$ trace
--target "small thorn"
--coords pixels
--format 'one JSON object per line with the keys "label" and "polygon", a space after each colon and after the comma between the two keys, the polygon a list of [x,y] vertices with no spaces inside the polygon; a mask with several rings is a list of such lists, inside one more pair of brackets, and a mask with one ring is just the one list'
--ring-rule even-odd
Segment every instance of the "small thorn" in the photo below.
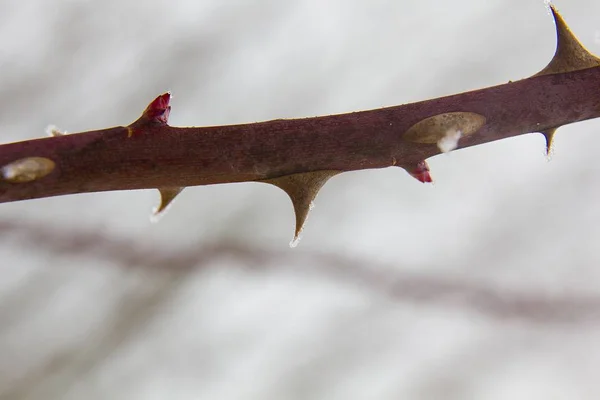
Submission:
{"label": "small thorn", "polygon": [[538,76],[561,73],[570,72],[600,66],[600,59],[588,51],[571,31],[562,17],[553,4],[548,4],[556,25],[557,39],[557,45],[555,53],[552,59],[548,65],[534,76]]}
{"label": "small thorn", "polygon": [[340,171],[325,170],[281,176],[282,177],[258,181],[268,183],[278,187],[286,192],[292,201],[296,218],[296,222],[294,238],[290,244],[291,247],[295,247],[298,242],[309,212],[314,206],[313,202],[322,186],[332,177],[340,173]]}
{"label": "small thorn", "polygon": [[171,96],[171,92],[166,92],[155,99],[150,103],[144,112],[144,115],[150,120],[156,121],[162,124],[167,124],[171,108],[170,104]]}
{"label": "small thorn", "polygon": [[556,132],[557,128],[550,128],[548,129],[540,132],[544,135],[546,143],[546,156],[549,157],[551,153],[553,146],[553,139]]}
{"label": "small thorn", "polygon": [[[154,123],[152,124],[167,125],[171,109],[170,102],[172,96],[170,92],[167,92],[155,98],[147,107],[140,118],[130,126],[137,126],[143,124]],[[131,131],[128,136],[132,136]]]}
{"label": "small thorn", "polygon": [[159,206],[153,210],[152,220],[155,222],[161,217],[168,208],[177,195],[185,188],[183,187],[171,187],[167,188],[158,188],[161,197]]}
{"label": "small thorn", "polygon": [[413,177],[419,181],[423,183],[432,183],[433,181],[429,171],[429,167],[426,161],[421,161],[411,168],[405,168],[408,173]]}

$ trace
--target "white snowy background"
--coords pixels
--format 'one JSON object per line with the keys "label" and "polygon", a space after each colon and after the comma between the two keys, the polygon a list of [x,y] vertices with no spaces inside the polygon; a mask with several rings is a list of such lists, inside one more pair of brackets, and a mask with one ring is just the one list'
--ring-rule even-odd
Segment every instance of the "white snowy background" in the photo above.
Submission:
{"label": "white snowy background", "polygon": [[[149,213],[159,200],[156,190],[77,195],[0,205],[0,399],[595,399],[600,397],[600,206],[600,120],[563,127],[557,135],[554,157],[547,163],[542,135],[532,134],[431,158],[430,164],[435,185],[422,185],[397,168],[346,173],[331,180],[320,193],[298,249],[289,249],[294,224],[291,204],[282,191],[260,183],[187,188],[159,224],[149,223]],[[75,132],[126,124],[136,119],[150,100],[167,89],[174,93],[170,123],[176,126],[228,124],[339,113],[394,105],[475,89],[527,77],[544,67],[555,51],[554,25],[541,0],[296,0],[94,1],[0,0],[0,129],[3,143],[41,137],[48,123]],[[593,52],[600,53],[600,1],[566,0],[556,3],[573,30]]]}

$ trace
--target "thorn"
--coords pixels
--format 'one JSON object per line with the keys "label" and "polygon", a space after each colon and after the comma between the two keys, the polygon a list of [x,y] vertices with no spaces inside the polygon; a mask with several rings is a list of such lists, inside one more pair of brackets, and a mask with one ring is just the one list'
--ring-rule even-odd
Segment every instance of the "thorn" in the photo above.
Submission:
{"label": "thorn", "polygon": [[153,210],[152,220],[155,222],[162,216],[167,209],[175,198],[185,187],[170,187],[168,188],[158,188],[161,197],[159,206]]}
{"label": "thorn", "polygon": [[143,114],[147,119],[163,124],[167,124],[171,108],[170,104],[171,96],[171,92],[166,92],[155,99],[150,103],[146,109]]}
{"label": "thorn", "polygon": [[[141,117],[130,126],[136,125],[152,123],[156,124],[165,125],[167,124],[171,109],[170,102],[172,96],[170,92],[167,92],[155,98],[147,107],[144,111]],[[128,135],[131,136],[131,133]]]}
{"label": "thorn", "polygon": [[41,178],[49,174],[54,170],[56,165],[55,162],[50,159],[43,157],[29,157],[25,158],[19,159],[0,168],[0,176],[5,180],[12,183],[24,183],[33,181]]}
{"label": "thorn", "polygon": [[324,170],[281,176],[282,177],[258,181],[271,184],[278,187],[286,192],[292,201],[295,213],[296,222],[294,238],[290,244],[294,248],[297,244],[301,233],[309,212],[313,207],[313,202],[322,186],[332,177],[340,173],[342,171]]}
{"label": "thorn", "polygon": [[423,160],[415,165],[414,168],[405,168],[408,173],[413,177],[419,181],[423,183],[432,183],[433,181],[429,171],[429,167],[426,161]]}
{"label": "thorn", "polygon": [[553,139],[556,132],[557,128],[550,128],[540,132],[545,136],[546,146],[546,156],[550,156],[551,151],[553,146]]}
{"label": "thorn", "polygon": [[538,76],[561,73],[570,72],[600,66],[600,59],[588,51],[571,31],[562,17],[556,9],[554,5],[548,4],[555,22],[557,35],[557,45],[555,53],[552,59],[548,65],[534,76]]}

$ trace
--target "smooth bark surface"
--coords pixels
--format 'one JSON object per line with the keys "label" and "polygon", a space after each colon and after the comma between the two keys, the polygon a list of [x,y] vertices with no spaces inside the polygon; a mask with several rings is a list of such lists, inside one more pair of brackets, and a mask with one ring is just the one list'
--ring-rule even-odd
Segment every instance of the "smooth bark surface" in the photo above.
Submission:
{"label": "smooth bark surface", "polygon": [[530,132],[535,132],[600,116],[600,67],[571,72],[534,77],[493,87],[411,104],[360,112],[314,118],[279,120],[250,124],[225,126],[180,128],[155,123],[137,124],[130,138],[127,126],[0,145],[0,166],[28,157],[46,157],[56,162],[56,168],[52,173],[36,181],[24,183],[0,182],[0,202],[88,192],[197,185],[260,180],[298,173],[321,170],[352,170],[387,167],[395,165],[407,168],[440,152],[435,144],[420,144],[403,140],[403,134],[415,123],[433,115],[457,111],[474,112],[485,116],[486,124],[476,133],[459,141],[459,149]]}

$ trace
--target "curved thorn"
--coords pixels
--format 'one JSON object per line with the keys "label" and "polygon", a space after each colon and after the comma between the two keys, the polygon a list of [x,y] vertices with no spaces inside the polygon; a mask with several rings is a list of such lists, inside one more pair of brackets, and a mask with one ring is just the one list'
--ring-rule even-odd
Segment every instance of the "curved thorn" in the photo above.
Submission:
{"label": "curved thorn", "polygon": [[546,155],[549,156],[552,149],[553,143],[554,134],[556,133],[557,128],[550,128],[540,132],[544,135],[546,143]]}
{"label": "curved thorn", "polygon": [[293,244],[298,240],[309,212],[313,206],[313,202],[322,186],[332,177],[340,173],[342,171],[325,170],[281,176],[281,177],[258,181],[268,183],[278,187],[286,192],[292,201],[295,213],[296,223]]}
{"label": "curved thorn", "polygon": [[159,206],[153,210],[153,217],[157,216],[165,211],[175,198],[185,187],[171,187],[169,188],[158,188],[161,197]]}
{"label": "curved thorn", "polygon": [[588,51],[571,31],[562,17],[553,5],[549,6],[555,21],[557,36],[557,45],[555,53],[549,64],[543,70],[532,76],[537,76],[561,73],[570,72],[593,67],[600,66],[600,59]]}

